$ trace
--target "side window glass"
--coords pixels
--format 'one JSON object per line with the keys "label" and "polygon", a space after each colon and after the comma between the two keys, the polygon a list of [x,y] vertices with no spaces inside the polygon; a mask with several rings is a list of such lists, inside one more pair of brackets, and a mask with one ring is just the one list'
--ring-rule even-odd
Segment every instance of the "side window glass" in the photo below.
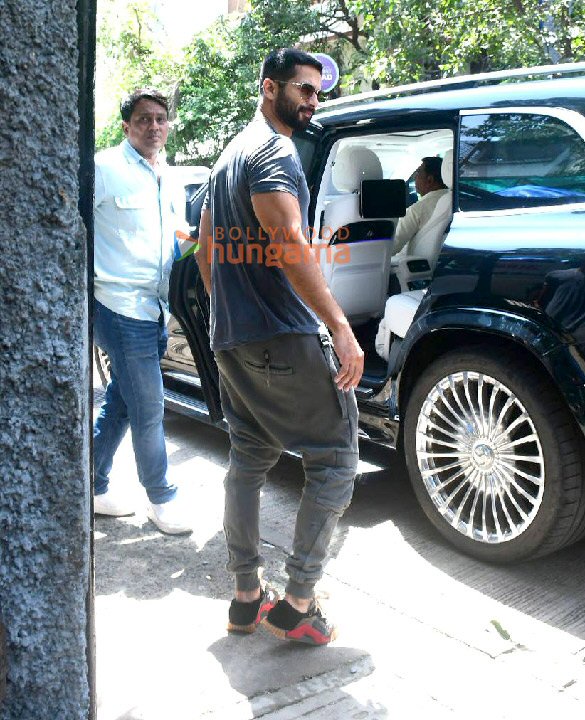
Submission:
{"label": "side window glass", "polygon": [[463,116],[461,123],[459,161],[459,206],[462,211],[508,209],[579,202],[585,202],[585,142],[574,129],[558,118],[538,114],[507,113]]}

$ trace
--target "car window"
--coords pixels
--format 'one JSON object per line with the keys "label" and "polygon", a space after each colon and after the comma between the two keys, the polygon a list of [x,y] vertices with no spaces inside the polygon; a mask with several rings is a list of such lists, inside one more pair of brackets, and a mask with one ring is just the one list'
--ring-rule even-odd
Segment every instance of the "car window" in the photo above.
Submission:
{"label": "car window", "polygon": [[439,155],[443,157],[447,150],[453,150],[453,131],[449,128],[422,128],[383,133],[347,135],[333,142],[324,161],[324,165],[315,205],[315,218],[321,219],[323,213],[330,204],[339,200],[342,205],[351,204],[351,195],[355,196],[355,203],[357,209],[361,181],[365,179],[374,180],[405,180],[407,187],[407,206],[418,200],[413,177],[423,157]]}
{"label": "car window", "polygon": [[464,115],[461,122],[459,161],[459,206],[461,210],[492,210],[585,202],[585,142],[573,128],[558,118],[539,114],[522,113]]}

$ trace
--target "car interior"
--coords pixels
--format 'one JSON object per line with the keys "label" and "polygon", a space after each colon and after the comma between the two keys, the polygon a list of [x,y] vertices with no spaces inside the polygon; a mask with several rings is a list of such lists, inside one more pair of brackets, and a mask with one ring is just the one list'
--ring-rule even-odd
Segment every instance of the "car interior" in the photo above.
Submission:
{"label": "car interior", "polygon": [[[355,136],[341,139],[332,146],[326,162],[315,211],[317,230],[313,243],[321,268],[334,296],[346,314],[365,353],[365,370],[361,386],[374,389],[383,384],[391,370],[391,345],[396,346],[407,331],[431,278],[452,214],[453,154],[453,132],[449,129],[426,130]],[[407,207],[418,199],[414,187],[414,174],[423,157],[438,156],[443,158],[443,181],[450,190],[439,201],[431,217],[399,254],[393,254],[393,240],[396,227]]]}

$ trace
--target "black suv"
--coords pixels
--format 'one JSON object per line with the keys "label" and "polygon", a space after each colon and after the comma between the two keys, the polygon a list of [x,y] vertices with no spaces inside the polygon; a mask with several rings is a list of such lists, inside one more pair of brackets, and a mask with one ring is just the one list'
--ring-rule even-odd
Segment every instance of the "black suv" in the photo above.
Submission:
{"label": "black suv", "polygon": [[[584,536],[585,526],[585,64],[486,74],[385,90],[328,102],[296,141],[311,190],[310,219],[315,228],[314,248],[332,291],[346,313],[366,353],[365,372],[357,394],[363,436],[391,447],[403,443],[412,484],[427,516],[443,535],[465,552],[487,561],[510,562],[550,553]],[[168,408],[222,425],[217,372],[208,338],[208,302],[192,256],[175,264],[171,281],[172,309],[169,349],[162,363]],[[394,228],[407,205],[416,200],[412,178],[423,156],[443,156],[443,177],[447,188],[430,219],[402,253],[392,253]],[[202,197],[198,196],[192,209],[196,217]]]}

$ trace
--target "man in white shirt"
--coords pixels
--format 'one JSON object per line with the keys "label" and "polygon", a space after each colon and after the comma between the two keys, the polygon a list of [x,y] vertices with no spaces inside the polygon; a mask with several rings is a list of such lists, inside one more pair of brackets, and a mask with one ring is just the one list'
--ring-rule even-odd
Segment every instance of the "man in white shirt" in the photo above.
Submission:
{"label": "man in white shirt", "polygon": [[167,457],[163,426],[164,402],[162,378],[159,362],[166,349],[169,277],[173,259],[175,230],[184,228],[184,188],[175,186],[166,175],[166,162],[160,153],[168,136],[168,108],[166,98],[154,89],[139,89],[121,103],[122,125],[126,138],[120,145],[97,153],[95,160],[95,244],[94,267],[95,271],[94,338],[96,344],[108,353],[111,364],[111,379],[106,390],[105,400],[94,426],[94,511],[98,514],[117,516],[133,514],[133,510],[109,488],[109,477],[116,449],[130,426],[139,479],[149,496],[148,515],[161,531],[171,534],[191,532],[191,528],[176,500],[177,488],[167,480]]}
{"label": "man in white shirt", "polygon": [[449,190],[442,181],[441,172],[442,159],[438,157],[425,157],[416,171],[415,178],[415,185],[417,193],[422,197],[408,208],[404,217],[399,220],[395,234],[393,246],[393,256],[403,250],[403,255],[426,254],[413,247],[411,242],[418,232],[428,221],[431,217],[438,201]]}

